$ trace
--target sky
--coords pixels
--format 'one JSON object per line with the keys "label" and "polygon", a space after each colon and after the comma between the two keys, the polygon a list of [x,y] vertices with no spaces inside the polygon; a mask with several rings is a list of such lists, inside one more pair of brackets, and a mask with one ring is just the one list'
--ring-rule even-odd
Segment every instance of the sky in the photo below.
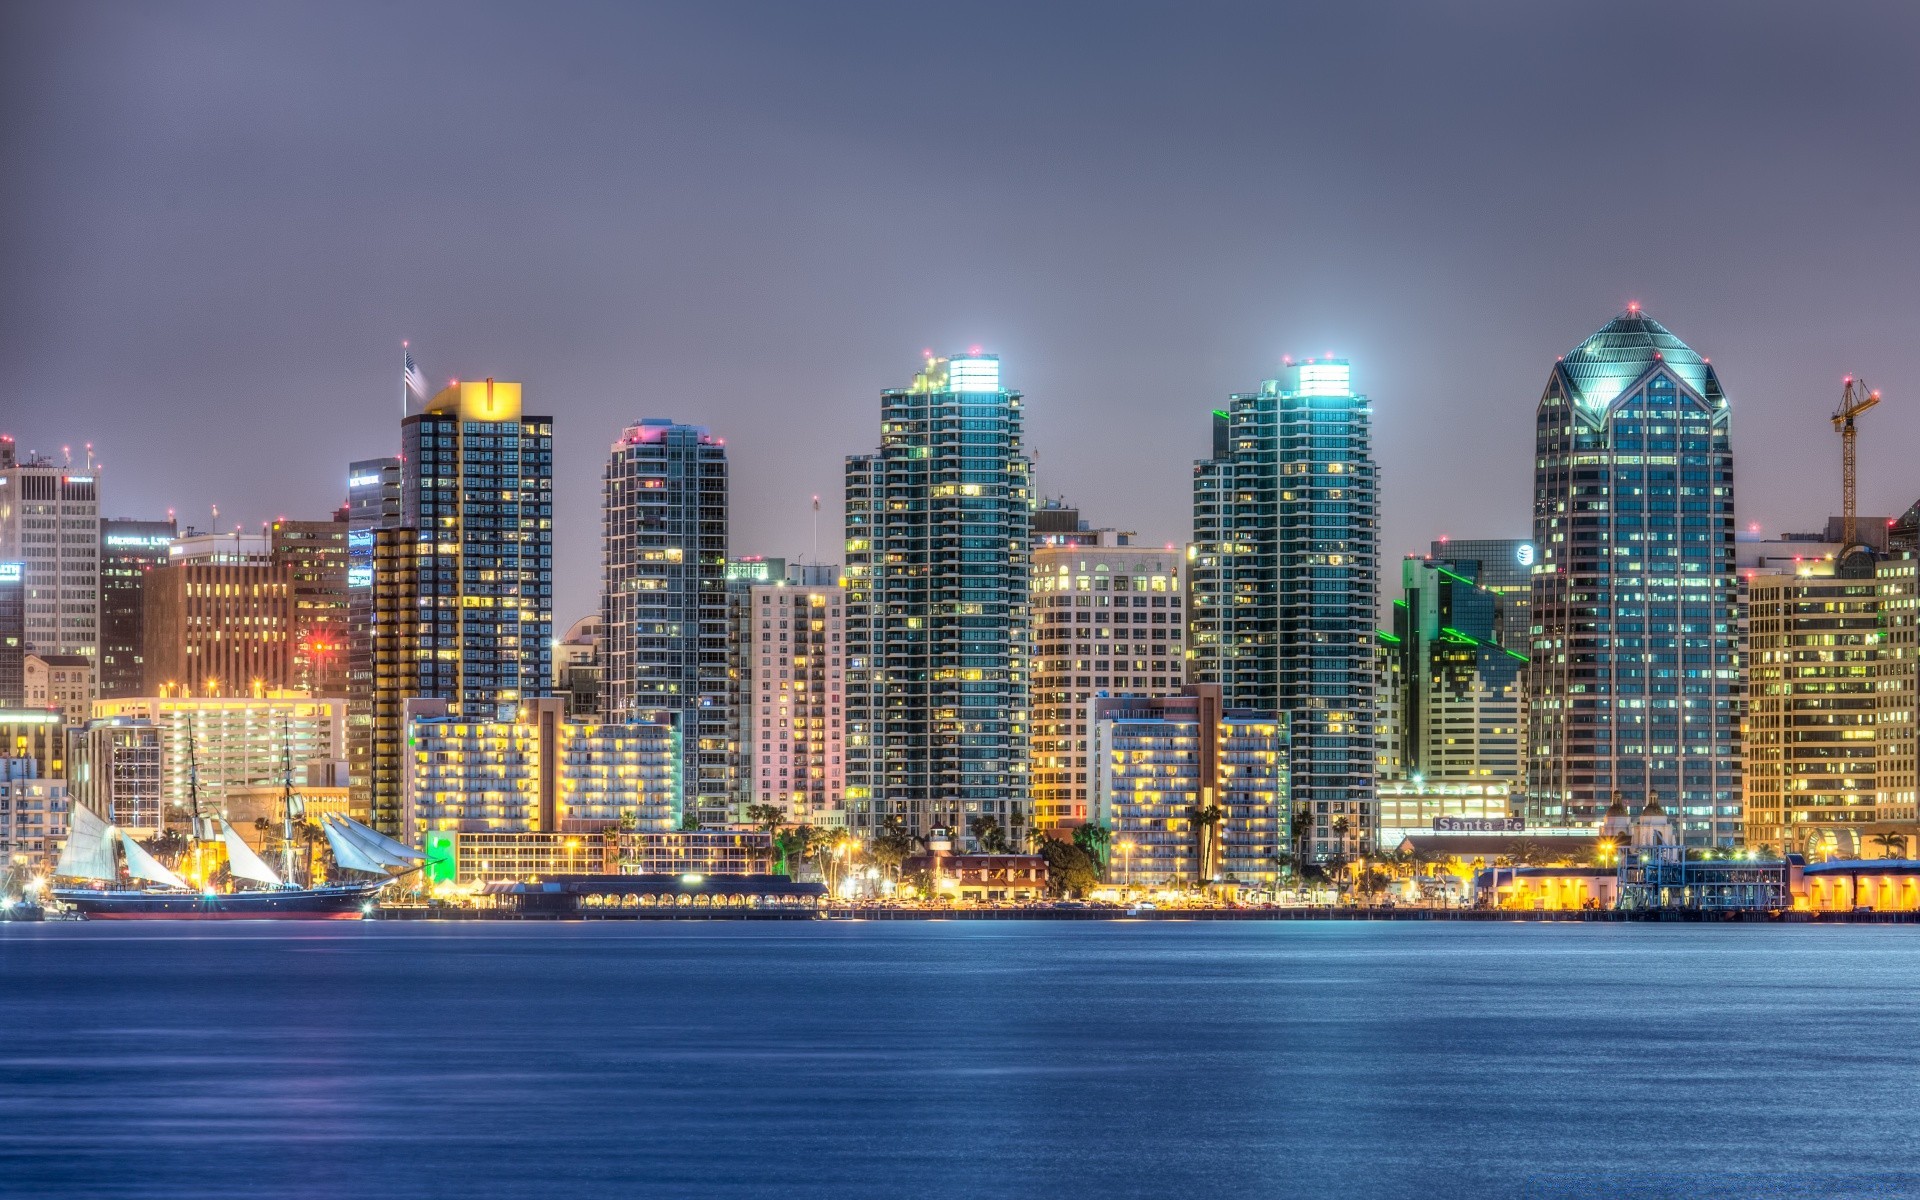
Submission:
{"label": "sky", "polygon": [[25,449],[96,448],[109,514],[232,525],[327,514],[342,501],[349,460],[398,452],[401,339],[432,379],[515,378],[556,425],[556,620],[563,626],[598,606],[601,468],[622,427],[647,416],[709,425],[730,450],[733,552],[837,560],[843,458],[878,444],[878,392],[909,382],[923,352],[985,347],[1024,394],[1040,490],[1153,544],[1189,538],[1192,460],[1208,453],[1211,408],[1275,375],[1283,355],[1342,354],[1374,406],[1385,564],[1438,538],[1529,533],[1533,410],[1554,361],[1633,300],[1714,362],[1732,403],[1739,520],[1770,533],[1816,526],[1839,507],[1839,442],[1828,421],[1846,372],[1862,374],[1887,400],[1862,420],[1861,512],[1894,515],[1920,496],[1920,367],[1911,354],[1920,280],[1920,8],[1903,4],[1461,3],[568,4],[121,4],[18,0],[0,14],[0,427]]}

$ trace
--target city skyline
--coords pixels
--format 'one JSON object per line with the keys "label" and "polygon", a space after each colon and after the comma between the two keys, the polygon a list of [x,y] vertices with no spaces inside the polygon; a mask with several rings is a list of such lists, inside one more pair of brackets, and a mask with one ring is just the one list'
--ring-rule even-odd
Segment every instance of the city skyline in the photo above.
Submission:
{"label": "city skyline", "polygon": [[[1896,36],[1865,36],[1865,14],[1796,15],[1722,31],[1703,13],[1662,13],[1671,36],[1647,46],[1616,16],[1496,10],[1470,15],[1414,12],[1363,53],[1355,15],[1224,14],[1190,33],[1191,59],[1160,65],[1156,22],[1136,12],[1102,21],[1103,55],[1074,54],[1079,24],[1061,13],[999,18],[1015,35],[976,48],[976,66],[1012,79],[964,102],[924,88],[889,113],[869,110],[855,65],[896,58],[927,35],[926,16],[902,12],[820,30],[774,9],[755,18],[680,10],[454,21],[426,5],[380,19],[352,9],[79,30],[57,9],[8,13],[15,211],[45,237],[6,244],[16,281],[0,336],[13,384],[5,422],[26,449],[95,446],[106,463],[103,515],[244,523],[322,516],[340,503],[342,463],[393,453],[395,342],[408,337],[437,386],[452,374],[520,379],[557,423],[557,623],[594,610],[598,450],[636,419],[666,411],[727,438],[741,484],[733,501],[736,551],[811,557],[816,493],[823,530],[836,528],[839,460],[869,443],[873,395],[918,351],[996,350],[1028,400],[1037,489],[1156,546],[1185,537],[1187,463],[1206,454],[1204,412],[1273,375],[1283,354],[1342,354],[1375,404],[1386,559],[1446,536],[1512,537],[1527,532],[1526,430],[1541,361],[1635,299],[1713,358],[1742,402],[1733,440],[1750,470],[1739,518],[1777,532],[1825,516],[1839,493],[1813,504],[1787,468],[1838,462],[1824,423],[1845,372],[1861,372],[1888,397],[1861,449],[1861,510],[1898,513],[1910,503],[1895,469],[1920,438],[1901,401],[1916,390],[1902,335],[1920,314],[1891,271],[1916,237],[1897,204],[1917,170],[1896,114],[1914,107]],[[1029,199],[874,206],[872,184],[917,170],[934,145],[979,146],[986,174]],[[778,122],[751,115],[675,62],[643,74],[594,47],[687,37],[790,100]],[[452,104],[396,66],[412,45],[523,79],[530,108],[484,92]],[[1702,186],[1650,190],[1589,173],[1597,162],[1696,163]],[[1458,463],[1484,482],[1435,518],[1445,484],[1429,462]],[[1851,169],[1868,172],[1843,221],[1811,220]],[[1278,79],[1254,67],[1261,44],[1312,44]],[[583,90],[598,116],[581,136],[548,136]],[[1840,46],[1872,86],[1835,89],[1821,75]],[[288,126],[283,87],[340,111]],[[522,166],[477,201],[456,181],[488,176],[496,157]],[[696,127],[650,114],[682,92],[703,112]],[[906,287],[937,253],[947,287]],[[1326,101],[1327,82],[1359,72],[1370,85]],[[1529,50],[1558,39],[1583,47],[1573,61]],[[1725,51],[1704,63],[1685,48],[1710,34]],[[203,62],[251,61],[251,71],[201,72]],[[1466,345],[1476,370],[1437,370]],[[141,55],[144,36],[177,53]]]}

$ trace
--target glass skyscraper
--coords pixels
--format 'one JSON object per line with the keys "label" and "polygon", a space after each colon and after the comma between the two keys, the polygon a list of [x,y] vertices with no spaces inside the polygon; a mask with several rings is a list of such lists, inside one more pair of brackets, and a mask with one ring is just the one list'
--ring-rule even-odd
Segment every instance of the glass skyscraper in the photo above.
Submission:
{"label": "glass skyscraper", "polygon": [[1635,808],[1654,793],[1689,845],[1731,845],[1741,829],[1741,765],[1736,704],[1739,688],[1733,463],[1728,436],[1728,403],[1712,365],[1661,325],[1632,307],[1556,361],[1537,409],[1532,628],[1527,816],[1548,825],[1588,825],[1600,820],[1616,791]]}
{"label": "glass skyscraper", "polygon": [[1378,593],[1378,479],[1370,445],[1371,403],[1350,389],[1350,365],[1342,359],[1290,363],[1256,392],[1231,396],[1227,408],[1214,412],[1214,455],[1194,467],[1194,542],[1190,550],[1191,682],[1220,684],[1226,707],[1278,714],[1291,726],[1292,815],[1312,820],[1312,835],[1294,830],[1293,841],[1315,859],[1369,849],[1375,824],[1374,638]]}
{"label": "glass skyscraper", "polygon": [[709,825],[739,820],[729,786],[734,746],[730,736],[727,590],[728,472],[724,444],[706,428],[649,418],[627,429],[612,447],[604,479],[602,629],[598,649],[602,665],[601,714],[606,722],[625,725],[670,713],[681,735],[684,812]]}
{"label": "glass skyscraper", "polygon": [[882,392],[880,452],[849,457],[846,464],[847,804],[850,826],[870,830],[891,818],[918,836],[943,827],[966,839],[977,819],[992,818],[1017,846],[1030,822],[1028,770],[1029,711],[1031,468],[1022,443],[1022,393],[1003,388],[998,356],[976,354],[928,359],[910,387]]}

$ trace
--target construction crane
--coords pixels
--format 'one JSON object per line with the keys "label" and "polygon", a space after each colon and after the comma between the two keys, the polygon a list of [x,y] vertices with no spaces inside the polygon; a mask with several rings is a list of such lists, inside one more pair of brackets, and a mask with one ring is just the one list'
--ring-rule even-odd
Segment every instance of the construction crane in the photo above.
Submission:
{"label": "construction crane", "polygon": [[1879,403],[1881,398],[1877,391],[1869,391],[1863,381],[1850,375],[1845,377],[1841,405],[1832,415],[1833,428],[1843,436],[1843,543],[1841,553],[1845,554],[1856,545],[1856,417]]}

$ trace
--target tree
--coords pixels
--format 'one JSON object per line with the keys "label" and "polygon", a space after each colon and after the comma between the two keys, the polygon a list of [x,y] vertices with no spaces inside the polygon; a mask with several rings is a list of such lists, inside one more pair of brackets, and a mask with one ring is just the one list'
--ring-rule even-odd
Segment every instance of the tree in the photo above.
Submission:
{"label": "tree", "polygon": [[701,824],[698,814],[688,811],[682,814],[681,831],[692,832],[700,830]]}
{"label": "tree", "polygon": [[1195,843],[1196,881],[1203,886],[1212,881],[1215,875],[1217,853],[1218,827],[1224,816],[1224,811],[1218,804],[1196,804],[1186,809],[1184,814],[1191,823]]}
{"label": "tree", "polygon": [[191,848],[191,840],[178,830],[168,829],[144,843],[144,848],[164,865],[170,868],[177,868],[181,857]]}
{"label": "tree", "polygon": [[1868,840],[1880,846],[1882,850],[1881,857],[1889,859],[1905,858],[1907,846],[1907,837],[1896,833],[1888,832],[1872,836]]}
{"label": "tree", "polygon": [[916,848],[915,839],[905,831],[897,817],[889,817],[883,822],[882,826],[873,836],[867,847],[866,855],[890,877],[897,877],[900,867]]}
{"label": "tree", "polygon": [[1075,828],[1072,838],[1073,844],[1089,855],[1104,876],[1110,860],[1111,831],[1106,827],[1093,823],[1087,823]]}
{"label": "tree", "polygon": [[1048,837],[1036,850],[1047,861],[1049,872],[1049,892],[1055,896],[1083,896],[1100,883],[1100,873],[1093,857],[1083,847]]}
{"label": "tree", "polygon": [[778,853],[781,872],[795,878],[797,866],[803,863],[807,854],[812,832],[811,827],[803,825],[779,829],[774,836],[774,844]]}
{"label": "tree", "polygon": [[748,821],[770,835],[785,821],[787,815],[784,809],[779,806],[770,804],[752,804],[747,807],[745,814]]}
{"label": "tree", "polygon": [[1000,825],[997,819],[989,815],[983,815],[969,820],[968,829],[984,854],[1002,854],[1009,852],[1009,844],[1006,833]]}

